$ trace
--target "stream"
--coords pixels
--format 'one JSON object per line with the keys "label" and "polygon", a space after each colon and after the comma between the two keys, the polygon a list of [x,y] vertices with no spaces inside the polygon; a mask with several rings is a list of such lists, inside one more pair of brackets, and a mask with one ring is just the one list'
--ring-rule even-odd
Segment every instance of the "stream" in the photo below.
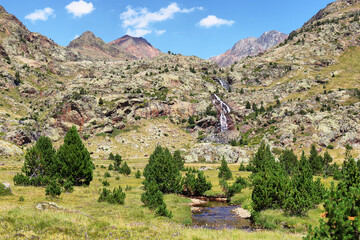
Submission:
{"label": "stream", "polygon": [[248,219],[241,218],[234,213],[234,210],[240,206],[233,205],[229,205],[223,202],[218,202],[210,201],[203,204],[195,205],[195,209],[192,213],[192,221],[194,226],[213,229],[234,228],[238,229],[242,229],[251,231],[253,228],[250,220]]}

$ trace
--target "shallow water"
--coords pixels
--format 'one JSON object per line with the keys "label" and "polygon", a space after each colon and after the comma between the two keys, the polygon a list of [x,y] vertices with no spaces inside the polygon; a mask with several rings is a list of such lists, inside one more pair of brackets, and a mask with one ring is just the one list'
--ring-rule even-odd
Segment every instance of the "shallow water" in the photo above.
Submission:
{"label": "shallow water", "polygon": [[226,203],[218,202],[208,202],[200,205],[196,205],[196,207],[200,208],[199,211],[192,213],[192,219],[193,225],[200,227],[215,229],[232,228],[252,230],[252,228],[250,220],[239,217],[232,211],[240,206],[230,206]]}

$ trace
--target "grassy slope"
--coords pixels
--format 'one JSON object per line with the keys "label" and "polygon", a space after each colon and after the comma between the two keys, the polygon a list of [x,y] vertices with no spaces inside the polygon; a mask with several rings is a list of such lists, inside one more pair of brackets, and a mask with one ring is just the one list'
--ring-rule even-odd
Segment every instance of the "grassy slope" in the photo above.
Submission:
{"label": "grassy slope", "polygon": [[[126,239],[236,239],[300,239],[301,234],[292,234],[284,230],[247,232],[240,230],[218,230],[200,229],[187,226],[191,221],[191,213],[190,208],[187,204],[189,199],[173,195],[166,195],[165,200],[169,209],[173,211],[173,219],[155,217],[153,212],[143,206],[139,196],[143,192],[141,183],[144,179],[136,179],[134,175],[137,169],[143,170],[143,160],[137,160],[133,159],[128,162],[133,171],[128,178],[109,170],[112,176],[106,179],[110,182],[110,189],[120,185],[124,189],[126,185],[131,186],[131,190],[127,191],[125,204],[121,206],[104,203],[98,203],[99,189],[103,187],[101,183],[104,178],[104,173],[108,170],[100,167],[103,165],[107,167],[110,161],[100,160],[94,163],[99,166],[94,173],[94,179],[89,187],[75,187],[75,191],[70,194],[65,193],[55,199],[50,199],[44,195],[44,188],[36,187],[23,187],[13,186],[13,196],[0,197],[0,238],[29,238],[36,235],[42,239],[114,239],[122,237]],[[13,175],[20,171],[21,163],[9,160],[2,163],[6,164],[0,168],[0,182],[12,182]],[[35,208],[36,204],[44,201],[52,201],[66,209],[60,210],[50,210],[40,211]],[[214,191],[221,193],[216,174],[216,165],[207,164],[215,169],[206,172],[214,186]],[[245,198],[248,202],[252,190],[245,189],[243,193],[234,198]],[[238,165],[230,165],[231,169],[237,174],[245,176],[249,174],[236,171]],[[20,196],[24,197],[26,201],[19,201]],[[117,175],[120,179],[116,180]]]}

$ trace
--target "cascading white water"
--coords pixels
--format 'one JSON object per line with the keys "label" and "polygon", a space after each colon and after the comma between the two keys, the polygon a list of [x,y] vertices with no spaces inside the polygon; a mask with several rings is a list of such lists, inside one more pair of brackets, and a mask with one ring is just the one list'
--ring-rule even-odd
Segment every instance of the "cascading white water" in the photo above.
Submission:
{"label": "cascading white water", "polygon": [[228,83],[229,82],[227,82],[224,80],[220,78],[215,78],[215,80],[219,82],[219,84],[223,87],[224,87],[228,92],[230,87]]}
{"label": "cascading white water", "polygon": [[220,103],[221,110],[220,111],[220,131],[223,132],[227,131],[228,130],[228,126],[226,114],[230,113],[231,111],[230,107],[226,104],[215,94],[214,95],[215,99]]}

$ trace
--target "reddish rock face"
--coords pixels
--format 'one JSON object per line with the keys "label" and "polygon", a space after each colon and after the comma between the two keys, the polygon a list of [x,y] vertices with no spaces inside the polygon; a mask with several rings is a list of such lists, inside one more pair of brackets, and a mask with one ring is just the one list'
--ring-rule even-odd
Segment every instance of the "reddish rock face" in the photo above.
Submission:
{"label": "reddish rock face", "polygon": [[158,49],[154,48],[146,39],[142,38],[132,37],[128,35],[126,35],[122,37],[109,43],[109,44],[121,47],[132,55],[133,55],[138,58],[151,58],[155,57],[161,53],[162,52]]}
{"label": "reddish rock face", "polygon": [[58,119],[60,123],[63,122],[68,122],[73,123],[79,126],[81,126],[88,121],[88,118],[86,114],[84,109],[79,105],[75,103],[71,102],[72,103],[65,104],[62,109],[62,113]]}

